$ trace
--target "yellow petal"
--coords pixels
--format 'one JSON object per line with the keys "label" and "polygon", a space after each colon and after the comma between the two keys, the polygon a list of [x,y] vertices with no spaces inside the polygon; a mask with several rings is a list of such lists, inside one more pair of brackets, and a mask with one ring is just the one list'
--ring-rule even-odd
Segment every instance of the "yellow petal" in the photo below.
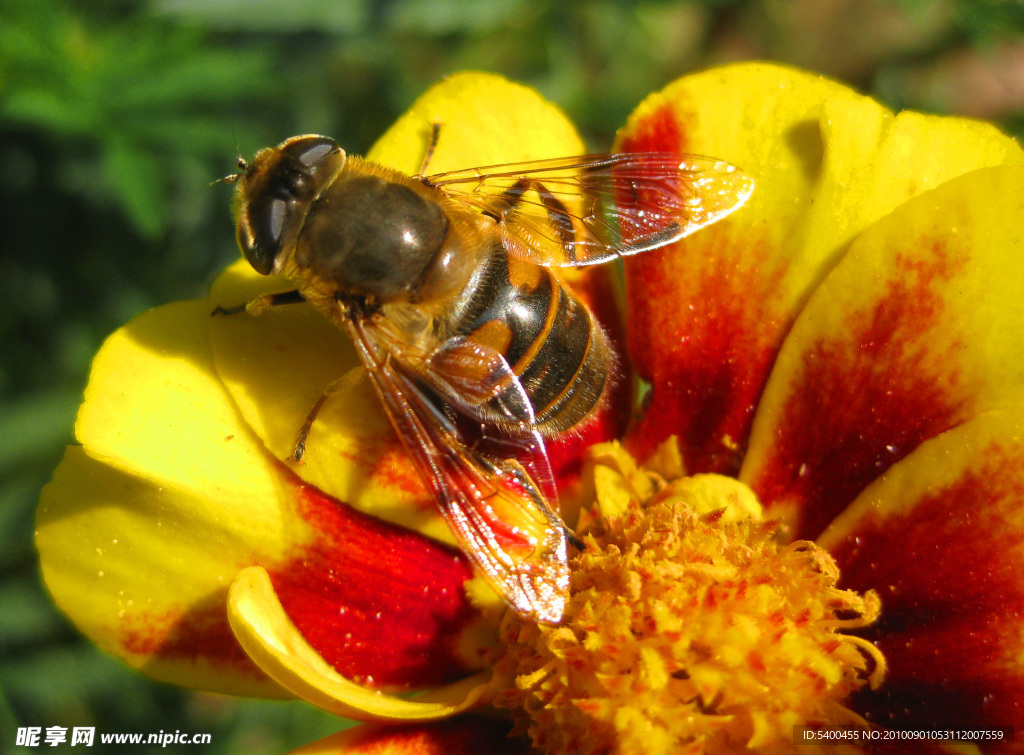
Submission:
{"label": "yellow petal", "polygon": [[815,537],[869,482],[924,441],[987,410],[1020,402],[1024,396],[1024,362],[1020,361],[1018,336],[1024,314],[1024,168],[1008,167],[977,170],[916,197],[862,233],[803,310],[779,355],[760,404],[741,478],[751,485],[771,515],[791,518],[798,538]]}
{"label": "yellow petal", "polygon": [[[344,376],[343,384],[329,397],[311,432],[303,464],[291,466],[302,479],[368,513],[414,528],[446,542],[454,542],[436,507],[379,408],[379,402],[359,368],[354,349],[341,332],[303,304],[275,308],[257,317],[243,315],[212,318],[209,331],[217,368],[243,416],[274,455],[283,460],[290,456],[305,418],[325,387]],[[419,168],[434,123],[441,126],[440,137],[427,172],[439,172],[453,168],[579,154],[584,148],[572,125],[559,110],[531,89],[492,74],[464,73],[450,77],[424,94],[372,149],[368,157],[413,173]],[[262,278],[239,262],[217,280],[211,294],[211,305],[236,306],[264,292],[294,288],[281,279]]]}
{"label": "yellow petal", "polygon": [[683,78],[643,102],[619,136],[619,150],[662,150],[710,155],[734,163],[755,179],[756,188],[745,208],[659,254],[642,255],[627,261],[631,351],[641,374],[653,382],[652,400],[631,446],[644,455],[672,433],[681,434],[688,471],[736,472],[744,455],[754,410],[783,337],[810,293],[859,232],[909,198],[968,171],[985,166],[1024,163],[1021,148],[991,126],[973,121],[902,113],[896,116],[876,103],[824,78],[767,63],[732,65]]}
{"label": "yellow petal", "polygon": [[187,302],[150,311],[110,337],[96,359],[77,428],[82,448],[72,448],[44,493],[37,515],[37,541],[44,577],[57,603],[91,639],[136,667],[160,679],[213,690],[255,695],[284,693],[249,661],[229,630],[226,608],[227,590],[239,569],[261,563],[274,577],[277,589],[295,622],[324,657],[351,676],[373,676],[377,684],[403,688],[446,683],[480,667],[479,646],[487,641],[463,588],[471,570],[458,554],[421,536],[364,516],[302,483],[268,453],[245,426],[214,371],[206,339],[210,311],[206,302]]}
{"label": "yellow petal", "polygon": [[481,673],[409,700],[367,689],[341,676],[317,654],[290,620],[279,602],[268,573],[260,567],[251,567],[240,572],[232,585],[228,605],[228,613],[233,631],[251,658],[283,687],[318,707],[341,716],[369,721],[427,721],[450,717],[474,706],[486,704],[496,692],[489,673]]}
{"label": "yellow petal", "polygon": [[492,73],[462,72],[449,77],[426,92],[381,138],[367,154],[369,158],[412,174],[419,170],[433,124],[441,125],[438,143],[426,172],[432,174],[466,167],[579,155],[585,153],[585,147],[575,128],[558,107],[543,98],[533,89]]}
{"label": "yellow petal", "polygon": [[83,447],[71,447],[44,493],[37,514],[36,540],[44,578],[55,600],[85,634],[107,650],[157,678],[219,691],[253,695],[284,694],[245,657],[231,636],[224,609],[227,589],[239,565],[261,552],[268,559],[282,558],[288,543],[283,537],[286,513],[278,499],[273,465],[247,431],[217,381],[205,349],[206,302],[184,302],[147,313],[110,337],[98,355],[75,430]]}
{"label": "yellow petal", "polygon": [[1021,704],[1024,697],[1024,584],[1019,576],[1024,572],[1024,404],[985,413],[924,443],[870,484],[817,541],[833,554],[846,588],[878,591],[883,607],[880,622],[861,631],[863,637],[877,646],[886,657],[886,681],[877,691],[864,691],[856,700],[857,708],[876,724],[902,729],[941,726],[966,729],[1024,726]]}

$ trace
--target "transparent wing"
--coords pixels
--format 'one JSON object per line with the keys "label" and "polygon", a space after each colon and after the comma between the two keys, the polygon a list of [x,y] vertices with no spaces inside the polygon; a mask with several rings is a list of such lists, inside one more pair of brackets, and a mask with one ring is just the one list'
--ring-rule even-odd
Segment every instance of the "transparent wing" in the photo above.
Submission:
{"label": "transparent wing", "polygon": [[554,486],[542,436],[534,429],[531,402],[501,354],[455,338],[429,355],[414,369],[406,360],[400,342],[394,341],[384,324],[353,317],[345,323],[392,424],[436,499],[445,519],[463,549],[485,579],[517,612],[539,622],[555,624],[561,621],[568,595],[569,577],[567,549],[569,533],[548,502]]}
{"label": "transparent wing", "polygon": [[648,251],[669,244],[721,219],[743,205],[753,190],[753,181],[734,166],[716,159],[660,153],[624,153],[537,161],[460,170],[435,175],[422,179],[452,198],[492,218],[497,223],[506,249],[515,256],[546,266],[581,266]]}

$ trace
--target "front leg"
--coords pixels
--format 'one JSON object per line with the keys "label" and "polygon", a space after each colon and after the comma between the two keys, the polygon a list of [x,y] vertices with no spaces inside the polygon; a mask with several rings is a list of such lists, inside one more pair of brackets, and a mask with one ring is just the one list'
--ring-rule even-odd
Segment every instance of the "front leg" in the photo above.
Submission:
{"label": "front leg", "polygon": [[229,307],[218,306],[211,312],[211,316],[222,315],[233,315],[245,312],[255,317],[273,306],[300,303],[307,301],[298,289],[291,291],[261,295],[245,303]]}
{"label": "front leg", "polygon": [[309,434],[318,415],[323,406],[333,393],[344,387],[348,387],[355,381],[362,378],[362,369],[353,369],[327,386],[314,404],[300,430],[290,460],[297,463],[301,463],[306,449]]}
{"label": "front leg", "polygon": [[[246,303],[230,307],[218,306],[211,312],[211,316],[240,314],[244,312],[253,316],[258,315],[270,308],[276,306],[307,302],[299,290],[261,295]],[[326,387],[309,412],[305,421],[301,427],[292,453],[289,458],[292,462],[301,463],[306,449],[309,434],[319,412],[332,393],[359,375],[358,371],[351,371]]]}

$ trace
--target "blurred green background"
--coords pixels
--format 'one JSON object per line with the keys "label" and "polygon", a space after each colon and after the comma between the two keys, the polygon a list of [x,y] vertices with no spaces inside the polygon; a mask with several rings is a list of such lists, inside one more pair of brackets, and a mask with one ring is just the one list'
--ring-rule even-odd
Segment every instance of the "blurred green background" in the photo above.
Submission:
{"label": "blurred green background", "polygon": [[33,513],[39,493],[67,445],[92,356],[106,335],[146,308],[177,299],[202,296],[216,272],[237,256],[229,214],[230,188],[208,182],[233,170],[235,158],[299,132],[327,132],[358,155],[426,88],[445,74],[469,67],[494,71],[530,84],[563,107],[580,126],[594,152],[608,150],[615,130],[644,95],[689,71],[732,60],[760,58],[788,62],[844,80],[891,106],[993,119],[1018,137],[1024,129],[1024,3],[1016,0],[715,0],[687,2],[616,0],[185,0],[125,1],[0,0],[0,441],[0,752],[13,751],[17,726],[96,726],[98,732],[212,732],[210,747],[152,748],[160,752],[276,753],[334,731],[338,722],[302,704],[249,701],[193,693],[148,681],[87,644],[50,603],[40,580],[32,541]]}

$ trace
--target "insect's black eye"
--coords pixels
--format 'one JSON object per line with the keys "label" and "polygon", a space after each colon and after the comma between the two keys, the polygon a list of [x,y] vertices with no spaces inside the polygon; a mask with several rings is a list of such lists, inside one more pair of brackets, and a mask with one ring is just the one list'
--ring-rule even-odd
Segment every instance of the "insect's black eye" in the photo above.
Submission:
{"label": "insect's black eye", "polygon": [[291,139],[282,150],[300,164],[305,167],[315,169],[334,153],[340,151],[340,146],[332,138],[321,136],[308,136]]}
{"label": "insect's black eye", "polygon": [[281,160],[267,190],[276,197],[286,200],[308,200],[314,197],[318,188],[318,171],[327,166],[341,149],[333,139],[322,136],[293,137],[281,146]]}
{"label": "insect's black eye", "polygon": [[238,224],[237,230],[238,242],[246,258],[259,273],[266,275],[272,271],[275,261],[282,247],[282,241],[288,214],[288,200],[266,194],[250,202],[244,222]]}
{"label": "insect's black eye", "polygon": [[294,165],[282,165],[268,188],[269,193],[282,200],[305,200],[312,199],[316,191],[316,182],[310,173]]}

